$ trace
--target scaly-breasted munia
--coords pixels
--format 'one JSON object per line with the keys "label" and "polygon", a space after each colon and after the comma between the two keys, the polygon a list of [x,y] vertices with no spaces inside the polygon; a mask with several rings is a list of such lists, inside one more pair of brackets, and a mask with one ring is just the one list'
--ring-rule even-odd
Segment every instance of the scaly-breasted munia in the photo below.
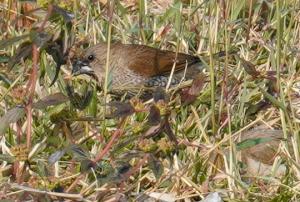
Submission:
{"label": "scaly-breasted munia", "polygon": [[[132,93],[143,88],[159,87],[164,87],[167,85],[170,74],[175,62],[174,74],[171,81],[171,85],[176,85],[183,79],[187,80],[195,78],[202,70],[201,61],[198,57],[182,53],[177,53],[170,51],[158,49],[143,45],[113,43],[110,48],[109,67],[109,86],[111,91],[122,89]],[[74,75],[85,74],[96,76],[99,83],[102,87],[105,80],[105,69],[107,53],[107,43],[100,43],[87,49],[81,57],[76,59],[73,63],[73,68],[72,72]]]}

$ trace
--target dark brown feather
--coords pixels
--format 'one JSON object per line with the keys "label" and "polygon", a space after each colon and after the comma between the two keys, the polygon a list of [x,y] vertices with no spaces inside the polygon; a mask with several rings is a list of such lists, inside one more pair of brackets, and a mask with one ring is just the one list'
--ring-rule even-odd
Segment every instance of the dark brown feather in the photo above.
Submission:
{"label": "dark brown feather", "polygon": [[148,46],[140,45],[126,45],[122,48],[127,54],[127,56],[135,56],[129,63],[128,67],[132,70],[136,72],[145,76],[149,77],[168,74],[172,69],[175,61],[176,63],[175,72],[182,70],[187,66],[200,62],[199,58],[186,54],[178,53],[176,58],[176,53],[171,51],[163,50],[156,49]]}

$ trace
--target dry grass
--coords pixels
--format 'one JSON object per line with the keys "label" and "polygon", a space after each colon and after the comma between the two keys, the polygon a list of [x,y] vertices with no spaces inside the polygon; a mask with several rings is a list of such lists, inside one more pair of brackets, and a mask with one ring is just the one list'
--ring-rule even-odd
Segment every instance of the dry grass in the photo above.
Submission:
{"label": "dry grass", "polygon": [[[86,1],[61,1],[59,6],[74,13],[71,30],[61,16],[55,19],[48,16],[50,7],[43,0],[33,4],[9,0],[0,2],[0,26],[1,30],[0,55],[0,112],[1,158],[0,198],[25,201],[46,199],[50,200],[115,201],[143,201],[150,196],[154,198],[166,197],[166,201],[198,201],[209,193],[217,191],[224,201],[298,201],[300,191],[299,184],[299,92],[299,26],[300,6],[297,0],[276,0],[252,1],[242,0],[220,1],[192,0],[188,1],[156,0],[97,1],[93,3]],[[199,55],[205,62],[205,77],[208,81],[193,104],[185,105],[179,94],[173,94],[170,101],[143,103],[135,98],[121,107],[129,107],[127,117],[104,119],[107,108],[102,106],[113,98],[105,91],[97,91],[95,83],[88,78],[76,78],[71,82],[67,78],[70,74],[70,64],[63,65],[56,83],[49,87],[55,73],[55,62],[43,48],[32,47],[33,58],[21,61],[9,71],[9,61],[23,41],[28,39],[38,45],[39,36],[33,34],[15,42],[8,39],[27,34],[37,26],[40,33],[46,33],[69,40],[75,38],[76,47],[84,48],[86,43],[95,44],[100,41],[146,44],[154,47]],[[173,132],[165,130],[156,135],[152,132],[162,125],[149,126],[149,110],[152,105],[157,106],[162,118],[166,118]],[[79,99],[67,98],[66,86],[68,81],[83,98]],[[46,9],[26,15],[20,14],[42,6]],[[225,58],[212,57],[218,51],[225,51]],[[177,145],[167,138],[173,133],[177,136]],[[78,101],[90,98],[88,107]],[[79,54],[79,48],[71,49],[70,54]],[[231,50],[238,50],[237,54],[231,54]],[[54,104],[47,98],[50,94]],[[55,14],[67,14],[62,11]],[[43,98],[39,105],[35,103]]]}

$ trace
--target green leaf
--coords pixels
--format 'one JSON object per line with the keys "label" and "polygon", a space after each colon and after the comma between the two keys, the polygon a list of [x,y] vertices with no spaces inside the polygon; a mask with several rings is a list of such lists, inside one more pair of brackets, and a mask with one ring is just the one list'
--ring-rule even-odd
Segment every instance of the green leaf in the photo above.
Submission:
{"label": "green leaf", "polygon": [[270,106],[270,103],[263,100],[261,101],[256,104],[250,104],[246,111],[246,115],[249,116],[255,115],[256,114],[260,111],[265,109]]}
{"label": "green leaf", "polygon": [[4,199],[0,200],[0,202],[14,202],[16,200],[7,199]]}
{"label": "green leaf", "polygon": [[180,7],[181,2],[177,2],[177,3],[168,9],[165,13],[162,19],[162,23],[163,22],[169,21],[167,20],[173,17],[174,16],[175,16],[178,11]]}
{"label": "green leaf", "polygon": [[98,101],[97,96],[97,91],[96,84],[93,91],[92,99],[91,97],[91,102],[88,109],[89,115],[93,116],[91,117],[96,117],[97,113],[97,105]]}
{"label": "green leaf", "polygon": [[9,56],[5,55],[0,55],[0,63],[7,63],[9,60]]}
{"label": "green leaf", "polygon": [[10,80],[9,80],[8,76],[3,73],[0,73],[0,81],[3,81],[5,83],[5,87],[7,87],[7,88],[11,85],[12,81]]}
{"label": "green leaf", "polygon": [[265,137],[263,138],[253,138],[247,139],[243,141],[238,143],[236,146],[238,151],[252,147],[256,145],[269,142],[273,140],[275,138],[269,137]]}
{"label": "green leaf", "polygon": [[69,97],[72,105],[76,108],[82,110],[86,108],[89,104],[92,99],[93,93],[93,91],[86,89],[85,90],[85,91],[82,96],[74,91],[74,87],[67,84],[66,86],[66,90]]}
{"label": "green leaf", "polygon": [[254,88],[256,89],[250,90],[244,95],[240,97],[240,101],[244,103],[250,102],[252,98],[258,95],[262,96],[261,95],[259,91],[259,88]]}
{"label": "green leaf", "polygon": [[47,168],[46,163],[44,161],[38,160],[36,166],[37,164],[37,173],[38,173],[40,177],[45,177],[49,176],[49,172]]}
{"label": "green leaf", "polygon": [[284,111],[286,111],[286,107],[284,106],[282,102],[280,102],[274,97],[263,89],[264,88],[259,87],[260,90],[266,99],[267,99],[275,106],[280,108]]}
{"label": "green leaf", "polygon": [[27,59],[30,55],[31,57],[32,49],[32,43],[30,42],[25,42],[21,45],[20,45],[16,51],[15,55],[9,60],[8,66],[11,68],[16,64],[20,62],[22,58],[23,60]]}
{"label": "green leaf", "polygon": [[23,35],[15,37],[9,39],[5,39],[1,41],[0,42],[0,50],[6,48],[8,46],[10,46],[17,42],[21,40],[27,39],[29,36],[29,34],[24,34],[26,35]]}
{"label": "green leaf", "polygon": [[30,32],[30,40],[35,43],[38,47],[44,47],[45,44],[50,40],[51,40],[52,37],[53,36],[48,33],[44,32],[38,32],[33,30],[33,31]]}
{"label": "green leaf", "polygon": [[245,6],[245,2],[247,1],[244,0],[237,0],[231,4],[235,7],[232,10],[230,18],[231,20],[235,20],[239,17],[238,16],[242,10]]}
{"label": "green leaf", "polygon": [[9,163],[13,163],[15,160],[15,158],[14,157],[9,155],[10,154],[0,154],[0,160],[1,162],[5,161]]}

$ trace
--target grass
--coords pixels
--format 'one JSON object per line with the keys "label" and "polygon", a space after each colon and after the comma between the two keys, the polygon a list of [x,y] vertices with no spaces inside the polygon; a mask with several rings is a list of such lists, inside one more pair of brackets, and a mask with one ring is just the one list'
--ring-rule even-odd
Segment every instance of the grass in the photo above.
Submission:
{"label": "grass", "polygon": [[[186,1],[157,0],[153,1],[140,0],[108,1],[64,1],[53,4],[60,6],[61,10],[44,1],[33,3],[10,0],[0,2],[0,62],[0,111],[1,159],[0,198],[15,200],[63,199],[88,201],[125,200],[134,201],[149,197],[167,197],[166,201],[183,200],[197,201],[216,191],[224,201],[299,201],[299,195],[299,100],[299,62],[299,2],[295,0],[277,0],[249,1],[243,0],[221,1],[194,0]],[[158,48],[197,55],[202,59],[205,67],[204,73],[206,82],[194,102],[184,106],[185,97],[170,88],[167,92],[172,99],[154,103],[134,99],[113,105],[117,111],[113,118],[105,119],[105,115],[110,111],[112,97],[109,93],[109,74],[107,65],[104,91],[97,90],[96,81],[80,77],[69,80],[70,67],[68,63],[62,66],[56,84],[49,86],[55,74],[56,62],[47,48],[57,42],[53,39],[62,39],[63,44],[70,44],[74,41],[76,46],[69,51],[70,55],[79,54],[80,50],[101,41],[114,42],[145,44]],[[264,173],[252,169],[254,165],[262,166],[269,154],[274,154]],[[26,47],[20,53],[28,51],[34,56],[24,60],[16,60],[20,46]],[[149,124],[150,116],[162,119],[158,126]],[[219,59],[213,56],[220,51],[225,51],[225,56]],[[151,107],[158,112],[159,116],[149,113]],[[178,142],[176,146],[171,140],[174,134]],[[28,12],[39,7],[44,8],[36,12]],[[50,40],[40,32],[53,36]],[[152,131],[161,130],[157,135]],[[11,69],[12,62],[17,62]],[[68,91],[66,85],[72,86]]]}

